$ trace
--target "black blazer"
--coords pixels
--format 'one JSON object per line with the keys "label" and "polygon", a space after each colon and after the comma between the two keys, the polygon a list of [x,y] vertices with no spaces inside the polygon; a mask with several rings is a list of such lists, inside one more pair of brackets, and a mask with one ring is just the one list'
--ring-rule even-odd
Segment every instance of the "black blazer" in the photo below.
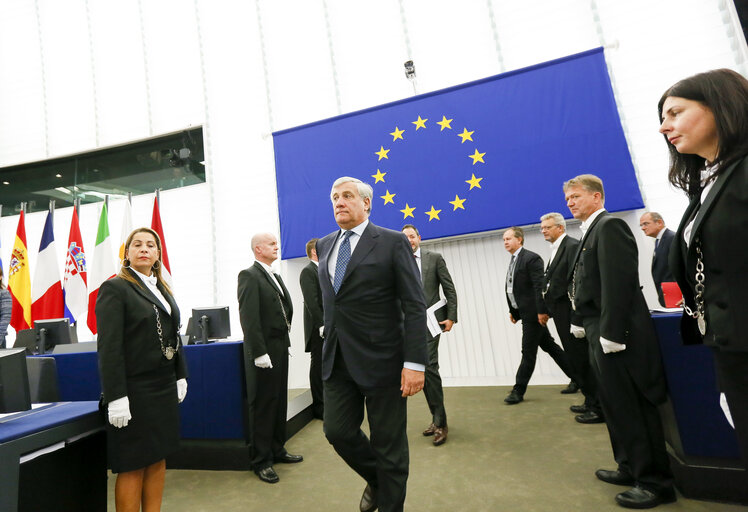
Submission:
{"label": "black blazer", "polygon": [[330,377],[338,348],[351,376],[362,387],[399,386],[404,361],[425,365],[427,336],[424,293],[411,247],[403,233],[379,227],[369,221],[351,256],[340,289],[336,295],[331,282],[328,265],[331,252],[341,231],[337,230],[317,242],[317,253],[320,257],[319,278],[323,299],[325,341],[323,347],[322,376],[325,381]]}
{"label": "black blazer", "polygon": [[651,270],[653,279],[657,292],[660,304],[664,305],[664,300],[661,283],[666,282],[671,282],[675,281],[674,277],[669,268],[669,253],[675,234],[672,230],[665,228],[663,234],[657,247],[653,254],[652,265]]}
{"label": "black blazer", "polygon": [[[624,351],[603,356],[616,357],[624,364],[642,392],[652,403],[659,404],[665,400],[665,384],[660,352],[653,323],[640,286],[638,268],[638,250],[635,238],[626,222],[603,211],[592,223],[579,245],[570,273],[570,283],[576,265],[576,279],[569,285],[574,291],[576,314],[585,319],[591,319],[598,322],[600,336],[617,343],[626,344]],[[600,341],[590,339],[591,344]]]}
{"label": "black blazer", "polygon": [[278,278],[281,288],[277,287],[262,265],[256,261],[252,266],[240,272],[238,278],[238,297],[240,321],[244,337],[244,351],[249,363],[257,357],[267,354],[273,359],[286,356],[290,342],[288,326],[292,322],[293,308],[289,293],[282,280]]}
{"label": "black blazer", "polygon": [[[670,267],[683,293],[685,303],[695,311],[694,291],[697,255],[695,246],[700,245],[703,255],[705,282],[704,300],[706,311],[707,333],[702,342],[708,345],[731,351],[748,351],[748,335],[745,322],[748,315],[748,232],[748,156],[727,168],[717,180],[701,206],[699,196],[693,197],[683,217],[675,236],[675,244],[670,252]],[[684,314],[681,330],[685,343],[701,343],[702,338],[693,319]],[[686,247],[682,231],[695,215],[695,221],[692,229],[690,247]]]}
{"label": "black blazer", "polygon": [[318,274],[318,267],[314,262],[310,261],[302,270],[300,276],[300,287],[302,292],[304,303],[304,321],[305,343],[305,352],[311,352],[311,347],[313,342],[322,342],[322,338],[319,334],[319,329],[324,323],[322,303],[322,296],[319,283]]}
{"label": "black blazer", "polygon": [[[128,378],[157,369],[161,366],[175,365],[176,379],[186,378],[188,373],[179,335],[180,313],[174,298],[158,284],[159,289],[171,307],[171,316],[164,308],[162,304],[144,284],[140,286],[129,282],[119,277],[115,277],[102,283],[98,293],[95,309],[98,330],[97,345],[99,371],[105,403],[127,396],[127,382]],[[156,313],[154,306],[158,309],[164,345],[181,347],[170,362],[163,354],[157,329]],[[133,277],[140,282],[140,278],[133,273]]]}
{"label": "black blazer", "polygon": [[542,296],[544,284],[544,267],[542,258],[537,254],[523,247],[516,256],[513,280],[513,294],[519,309],[513,308],[507,292],[506,296],[512,318],[530,321],[537,321],[537,314],[549,314]]}
{"label": "black blazer", "polygon": [[553,315],[554,311],[559,305],[564,305],[561,307],[568,307],[568,298],[569,270],[572,268],[578,247],[580,241],[567,235],[561,242],[554,258],[546,270],[544,276],[544,295],[545,303],[550,314]]}
{"label": "black blazer", "polygon": [[438,253],[421,249],[421,275],[427,309],[440,300],[439,287],[441,286],[447,301],[446,306],[439,309],[435,312],[438,320],[442,321],[449,319],[456,323],[457,321],[457,297],[455,288],[450,274],[447,268],[446,263],[442,255]]}

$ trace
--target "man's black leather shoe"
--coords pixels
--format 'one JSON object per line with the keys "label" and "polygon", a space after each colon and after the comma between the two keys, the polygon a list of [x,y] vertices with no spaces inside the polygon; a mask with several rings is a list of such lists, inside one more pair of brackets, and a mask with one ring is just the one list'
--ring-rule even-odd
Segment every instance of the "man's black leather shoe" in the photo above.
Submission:
{"label": "man's black leather shoe", "polygon": [[580,388],[579,387],[574,381],[571,381],[566,388],[565,388],[559,393],[564,394],[573,394],[578,392]]}
{"label": "man's black leather shoe", "polygon": [[516,391],[512,390],[510,393],[504,400],[505,403],[510,405],[517,404],[523,401],[523,396],[518,394]]}
{"label": "man's black leather shoe", "polygon": [[285,453],[285,454],[281,456],[274,459],[276,463],[297,463],[303,461],[303,456],[299,455],[293,455],[289,453]]}
{"label": "man's black leather shoe", "polygon": [[676,502],[676,495],[673,487],[656,491],[657,492],[637,486],[629,490],[618,494],[615,499],[620,506],[628,508],[641,509],[652,508],[662,504]]}
{"label": "man's black leather shoe", "polygon": [[601,480],[607,483],[618,485],[632,486],[635,482],[634,478],[630,475],[622,473],[617,470],[610,470],[598,469],[595,473],[596,477]]}
{"label": "man's black leather shoe", "polygon": [[270,466],[263,469],[255,471],[256,473],[261,480],[268,483],[275,483],[279,482],[279,478],[277,474],[274,470],[272,466]]}
{"label": "man's black leather shoe", "polygon": [[589,410],[582,414],[575,416],[575,420],[580,423],[585,424],[589,424],[602,423],[605,421],[602,415],[595,412],[596,411]]}
{"label": "man's black leather shoe", "polygon": [[376,493],[371,486],[367,484],[362,496],[360,503],[360,512],[374,512],[377,508],[377,498]]}
{"label": "man's black leather shoe", "polygon": [[587,405],[582,404],[580,405],[574,405],[570,406],[570,411],[577,414],[582,414],[587,412],[588,410],[586,406]]}

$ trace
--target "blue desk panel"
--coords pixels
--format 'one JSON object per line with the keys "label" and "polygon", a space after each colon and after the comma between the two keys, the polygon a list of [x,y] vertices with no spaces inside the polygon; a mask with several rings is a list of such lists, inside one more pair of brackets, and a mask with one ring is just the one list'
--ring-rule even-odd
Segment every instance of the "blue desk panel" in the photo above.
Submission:
{"label": "blue desk panel", "polygon": [[719,392],[717,388],[712,349],[702,345],[683,345],[680,335],[680,313],[653,313],[653,318],[659,341],[668,386],[668,390],[675,415],[682,446],[686,455],[722,458],[739,458],[739,450],[735,433],[727,421],[719,404]]}
{"label": "blue desk panel", "polygon": [[0,443],[5,443],[34,433],[61,425],[98,411],[98,401],[83,401],[70,403],[60,402],[34,410],[26,411],[13,414],[0,419]]}
{"label": "blue desk panel", "polygon": [[[243,403],[245,393],[242,342],[220,342],[205,345],[189,345],[184,348],[189,373],[187,398],[180,406],[181,428],[181,437],[185,439],[245,439]],[[51,354],[56,360],[59,379],[60,398],[64,401],[98,400],[101,392],[96,353],[92,352]]]}

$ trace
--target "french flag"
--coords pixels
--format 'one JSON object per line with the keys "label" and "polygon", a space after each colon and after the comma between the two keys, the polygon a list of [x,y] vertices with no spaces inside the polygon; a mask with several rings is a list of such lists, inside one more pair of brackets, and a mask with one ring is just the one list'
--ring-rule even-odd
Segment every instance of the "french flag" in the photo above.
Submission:
{"label": "french flag", "polygon": [[36,269],[32,289],[32,304],[31,308],[32,322],[37,320],[59,318],[63,317],[63,294],[59,272],[53,229],[52,212],[48,212],[42,236],[36,265]]}

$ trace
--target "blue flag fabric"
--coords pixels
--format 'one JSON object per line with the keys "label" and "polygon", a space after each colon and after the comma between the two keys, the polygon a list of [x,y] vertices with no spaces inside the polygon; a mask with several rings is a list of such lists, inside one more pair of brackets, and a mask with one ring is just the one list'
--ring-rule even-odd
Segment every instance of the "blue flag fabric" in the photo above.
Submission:
{"label": "blue flag fabric", "polygon": [[606,207],[610,212],[644,207],[614,98],[602,48],[597,49],[424,95],[274,133],[274,142],[282,253],[284,259],[305,256],[305,242],[337,229],[329,196],[332,182],[340,176],[353,176],[373,186],[372,222],[396,230],[409,223],[417,226],[424,240],[501,229],[509,226],[536,224],[542,214],[556,210],[569,218],[562,189],[563,182],[582,173],[596,174],[603,180],[606,190]]}

